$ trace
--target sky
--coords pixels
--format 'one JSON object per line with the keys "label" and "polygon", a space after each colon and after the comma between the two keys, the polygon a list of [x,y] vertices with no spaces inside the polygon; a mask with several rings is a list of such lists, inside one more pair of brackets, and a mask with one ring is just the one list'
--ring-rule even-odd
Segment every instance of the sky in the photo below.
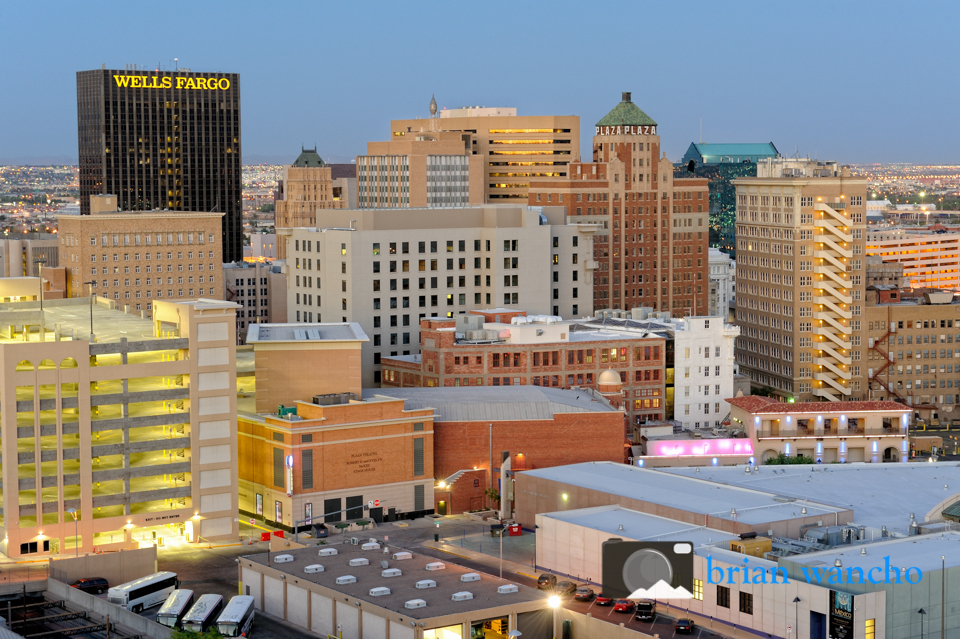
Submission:
{"label": "sky", "polygon": [[583,148],[590,148],[593,125],[618,103],[623,90],[658,123],[663,150],[676,162],[701,133],[704,142],[773,142],[781,152],[851,163],[959,164],[960,119],[953,115],[960,96],[955,67],[960,48],[954,29],[960,20],[960,3],[927,1],[685,2],[408,2],[244,2],[44,2],[0,2],[3,95],[0,99],[0,164],[54,158],[76,162],[76,71],[133,64],[171,69],[175,58],[194,71],[237,72],[241,77],[242,149],[244,161],[293,161],[304,144],[339,162],[366,152],[366,142],[389,138],[389,120],[427,116],[432,93],[442,109],[471,105],[516,107],[520,115],[580,115]]}

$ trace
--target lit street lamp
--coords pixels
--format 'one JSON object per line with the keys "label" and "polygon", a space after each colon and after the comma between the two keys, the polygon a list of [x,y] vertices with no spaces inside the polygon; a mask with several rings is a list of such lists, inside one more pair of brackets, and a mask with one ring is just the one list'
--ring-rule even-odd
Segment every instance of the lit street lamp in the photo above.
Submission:
{"label": "lit street lamp", "polygon": [[553,595],[548,598],[548,604],[553,610],[553,638],[556,639],[558,635],[557,623],[558,615],[558,610],[561,603],[560,597],[556,595]]}
{"label": "lit street lamp", "polygon": [[93,336],[93,294],[92,287],[96,285],[96,281],[88,281],[81,284],[90,286],[90,335]]}
{"label": "lit street lamp", "polygon": [[46,258],[38,258],[33,260],[35,268],[39,266],[38,273],[40,292],[39,296],[41,316],[43,312],[43,289],[42,270],[42,266],[46,264]]}

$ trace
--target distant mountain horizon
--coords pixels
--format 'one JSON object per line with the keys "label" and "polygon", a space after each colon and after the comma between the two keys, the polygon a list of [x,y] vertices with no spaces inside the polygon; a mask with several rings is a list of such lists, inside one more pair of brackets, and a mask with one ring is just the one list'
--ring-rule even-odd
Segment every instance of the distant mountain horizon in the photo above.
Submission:
{"label": "distant mountain horizon", "polygon": [[[35,156],[7,157],[0,157],[0,166],[78,166],[78,160],[76,156],[57,155],[39,155]],[[252,154],[242,158],[243,165],[291,165],[296,158],[296,154]],[[355,163],[355,156],[350,157],[333,154],[320,154],[326,163]]]}

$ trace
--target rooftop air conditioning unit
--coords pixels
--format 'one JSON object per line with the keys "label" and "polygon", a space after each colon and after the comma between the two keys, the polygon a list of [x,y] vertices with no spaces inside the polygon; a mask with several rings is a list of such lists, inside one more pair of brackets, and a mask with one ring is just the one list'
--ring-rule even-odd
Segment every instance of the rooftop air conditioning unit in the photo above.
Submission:
{"label": "rooftop air conditioning unit", "polygon": [[445,564],[442,562],[432,562],[427,564],[425,568],[429,571],[442,570],[446,568]]}
{"label": "rooftop air conditioning unit", "polygon": [[465,601],[473,599],[473,593],[466,591],[463,591],[452,594],[452,601]]}
{"label": "rooftop air conditioning unit", "polygon": [[392,558],[395,560],[403,560],[412,559],[412,554],[409,552],[404,551],[400,552],[394,553]]}
{"label": "rooftop air conditioning unit", "polygon": [[274,560],[275,563],[285,563],[294,561],[294,556],[287,554],[283,554],[275,557]]}
{"label": "rooftop air conditioning unit", "polygon": [[319,556],[334,556],[338,554],[338,550],[335,548],[321,548],[318,553]]}
{"label": "rooftop air conditioning unit", "polygon": [[509,594],[518,592],[518,586],[513,584],[507,584],[499,586],[497,590],[498,594]]}
{"label": "rooftop air conditioning unit", "polygon": [[344,575],[336,579],[336,585],[344,585],[356,583],[357,581],[356,577],[352,575]]}
{"label": "rooftop air conditioning unit", "polygon": [[369,560],[366,558],[356,558],[349,560],[349,565],[352,567],[362,566],[369,565]]}
{"label": "rooftop air conditioning unit", "polygon": [[415,587],[418,589],[427,589],[436,587],[436,582],[433,580],[426,579],[428,580],[421,580],[415,583]]}
{"label": "rooftop air conditioning unit", "polygon": [[355,537],[351,537],[350,541],[351,545],[359,545],[359,539]]}
{"label": "rooftop air conditioning unit", "polygon": [[308,574],[320,573],[324,571],[324,567],[320,564],[314,564],[305,567],[304,572]]}
{"label": "rooftop air conditioning unit", "polygon": [[480,580],[480,575],[477,573],[466,573],[461,575],[460,580],[462,582],[472,582]]}
{"label": "rooftop air conditioning unit", "polygon": [[369,591],[369,595],[373,597],[386,596],[391,594],[390,588],[386,587],[375,587]]}
{"label": "rooftop air conditioning unit", "polygon": [[414,609],[426,607],[426,602],[422,599],[413,599],[405,602],[404,607],[407,609]]}
{"label": "rooftop air conditioning unit", "polygon": [[372,542],[362,544],[362,550],[378,550],[381,548],[380,543]]}
{"label": "rooftop air conditioning unit", "polygon": [[380,575],[384,578],[402,576],[402,570],[395,568],[391,568],[382,571]]}

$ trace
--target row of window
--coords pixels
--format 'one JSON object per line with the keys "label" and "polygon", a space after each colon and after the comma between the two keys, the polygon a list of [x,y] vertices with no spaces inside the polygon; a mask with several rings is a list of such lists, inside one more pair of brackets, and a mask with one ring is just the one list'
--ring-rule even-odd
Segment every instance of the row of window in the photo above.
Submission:
{"label": "row of window", "polygon": [[[147,233],[143,235],[139,233],[133,234],[100,234],[100,246],[140,246],[143,238],[143,246],[151,246],[193,244],[195,236],[193,232],[184,233],[180,232],[177,233]],[[196,239],[198,244],[204,244],[205,232],[196,232]],[[97,246],[97,239],[96,235],[90,235],[90,246]],[[75,237],[71,235],[65,242],[69,245],[76,245]],[[214,234],[206,235],[208,243],[214,243]],[[134,242],[131,244],[131,237]]]}

